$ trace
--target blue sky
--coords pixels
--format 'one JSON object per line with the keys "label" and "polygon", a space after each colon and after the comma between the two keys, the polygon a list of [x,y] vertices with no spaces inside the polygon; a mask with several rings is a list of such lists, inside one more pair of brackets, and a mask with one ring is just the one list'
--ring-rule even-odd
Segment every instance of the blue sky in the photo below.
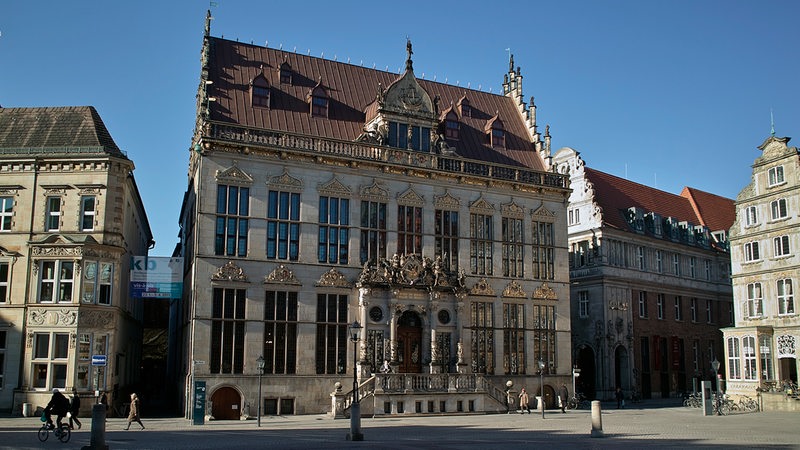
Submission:
{"label": "blue sky", "polygon": [[[792,0],[754,1],[652,0],[479,2],[475,1],[338,2],[312,0],[293,2],[217,0],[212,8],[212,35],[346,61],[396,71],[404,65],[406,36],[414,43],[414,70],[419,77],[498,92],[508,67],[508,47],[522,71],[525,100],[535,95],[539,124],[550,124],[553,151],[566,145],[580,151],[590,167],[674,193],[686,185],[734,199],[750,181],[750,166],[760,153],[757,147],[769,136],[772,112],[777,136],[791,136],[800,133],[800,61],[798,57],[800,2]],[[204,17],[209,1],[61,1],[5,0],[0,3],[0,106],[9,107],[94,105],[117,143],[136,164],[136,177],[157,244],[151,255],[170,255],[177,241],[177,219],[187,182],[188,155],[195,114],[195,102]]]}

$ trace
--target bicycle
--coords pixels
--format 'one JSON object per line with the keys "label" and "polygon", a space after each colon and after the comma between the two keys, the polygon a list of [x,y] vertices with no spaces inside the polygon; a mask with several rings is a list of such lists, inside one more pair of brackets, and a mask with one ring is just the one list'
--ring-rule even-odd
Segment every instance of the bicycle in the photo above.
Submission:
{"label": "bicycle", "polygon": [[589,409],[589,403],[586,399],[584,395],[580,393],[578,393],[570,397],[567,401],[567,409]]}
{"label": "bicycle", "polygon": [[42,442],[46,441],[49,437],[50,430],[54,432],[52,433],[63,443],[67,443],[70,439],[71,435],[71,431],[68,424],[63,423],[59,426],[51,429],[47,423],[43,423],[41,428],[37,432],[38,439]]}

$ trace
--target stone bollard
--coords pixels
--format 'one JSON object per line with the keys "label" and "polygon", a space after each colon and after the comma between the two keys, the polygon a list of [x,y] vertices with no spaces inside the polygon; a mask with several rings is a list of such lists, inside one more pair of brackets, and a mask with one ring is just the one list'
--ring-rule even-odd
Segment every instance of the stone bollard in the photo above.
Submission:
{"label": "stone bollard", "polygon": [[602,428],[602,415],[601,404],[599,400],[593,400],[591,403],[591,416],[592,422],[591,437],[602,437],[604,436]]}
{"label": "stone bollard", "polygon": [[81,450],[108,450],[108,446],[105,442],[106,408],[104,404],[94,404],[92,408],[92,419],[90,439],[90,446],[83,446]]}

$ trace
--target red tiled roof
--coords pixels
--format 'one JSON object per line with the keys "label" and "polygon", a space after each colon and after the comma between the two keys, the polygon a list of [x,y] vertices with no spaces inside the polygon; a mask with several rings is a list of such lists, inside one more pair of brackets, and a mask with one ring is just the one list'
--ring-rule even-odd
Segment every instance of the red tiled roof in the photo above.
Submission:
{"label": "red tiled roof", "polygon": [[594,185],[595,200],[603,210],[604,222],[608,225],[625,230],[630,228],[624,214],[630,207],[638,207],[647,212],[654,212],[665,218],[672,217],[680,221],[685,221],[698,225],[706,225],[711,231],[728,230],[735,219],[734,200],[686,187],[681,195],[666,192],[586,167],[585,169],[586,179]]}
{"label": "red tiled roof", "polygon": [[[210,37],[209,80],[213,82],[209,87],[208,95],[216,98],[211,107],[211,120],[235,123],[242,126],[295,133],[352,141],[362,133],[368,115],[375,115],[375,100],[380,85],[385,89],[402,75],[284,51]],[[472,111],[471,117],[460,117],[459,141],[448,141],[459,156],[488,162],[544,170],[543,162],[536,152],[525,123],[512,98],[426,80],[417,80],[432,98],[439,96],[441,110],[468,94]],[[262,65],[271,87],[270,108],[251,107],[249,95],[249,82],[261,72]],[[320,80],[330,97],[328,118],[312,117],[306,95]],[[484,131],[488,120],[497,114],[503,122],[506,136],[506,149],[492,148]],[[292,84],[281,84],[278,69],[285,60],[293,70]]]}

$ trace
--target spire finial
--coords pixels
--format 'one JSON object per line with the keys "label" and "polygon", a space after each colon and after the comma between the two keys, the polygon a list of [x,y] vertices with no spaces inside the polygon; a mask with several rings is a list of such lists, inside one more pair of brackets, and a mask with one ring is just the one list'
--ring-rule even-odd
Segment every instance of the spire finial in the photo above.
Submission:
{"label": "spire finial", "polygon": [[204,32],[204,33],[207,38],[210,34],[210,29],[212,17],[211,15],[210,8],[207,12],[205,23]]}
{"label": "spire finial", "polygon": [[772,107],[770,110],[771,126],[771,130],[770,132],[772,137],[776,136],[775,135],[774,120]]}
{"label": "spire finial", "polygon": [[412,56],[411,56],[413,53],[412,48],[412,44],[410,40],[411,39],[407,37],[407,52],[406,71],[410,71],[413,72],[413,67]]}

